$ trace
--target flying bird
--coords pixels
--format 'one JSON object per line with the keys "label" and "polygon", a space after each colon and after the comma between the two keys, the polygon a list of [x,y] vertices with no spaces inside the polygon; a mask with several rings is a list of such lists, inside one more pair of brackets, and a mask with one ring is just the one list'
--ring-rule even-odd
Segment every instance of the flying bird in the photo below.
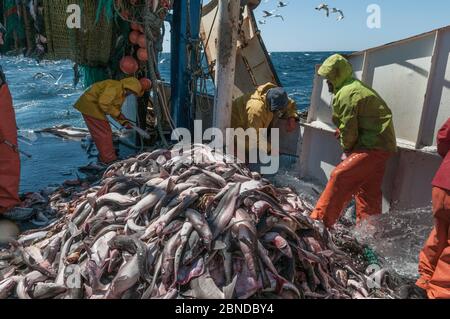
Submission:
{"label": "flying bird", "polygon": [[263,10],[264,16],[263,14],[263,18],[265,18],[273,16],[275,12],[274,10],[269,12],[270,11]]}
{"label": "flying bird", "polygon": [[278,1],[278,7],[280,8],[285,7],[290,3],[288,2]]}
{"label": "flying bird", "polygon": [[266,24],[266,20],[259,20],[259,22],[258,20],[259,24]]}
{"label": "flying bird", "polygon": [[326,16],[329,17],[330,11],[329,6],[326,4],[320,4],[319,6],[315,8],[315,9],[319,11],[324,10],[326,11]]}
{"label": "flying bird", "polygon": [[337,21],[340,21],[344,19],[345,17],[343,11],[339,9],[335,8],[333,8],[332,11],[332,13],[338,13]]}
{"label": "flying bird", "polygon": [[272,17],[277,18],[281,18],[284,22],[284,17],[281,15],[279,14],[277,14]]}

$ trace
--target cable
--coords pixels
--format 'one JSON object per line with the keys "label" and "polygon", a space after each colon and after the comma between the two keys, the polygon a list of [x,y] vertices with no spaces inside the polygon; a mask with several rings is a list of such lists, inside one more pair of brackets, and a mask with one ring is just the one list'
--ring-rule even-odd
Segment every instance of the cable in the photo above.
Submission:
{"label": "cable", "polygon": [[154,84],[153,87],[153,97],[154,107],[157,119],[157,126],[158,132],[163,143],[166,148],[169,144],[164,136],[164,132],[162,126],[162,116],[159,102],[158,91],[159,87],[155,69],[155,64],[156,58],[154,48],[153,46],[154,40],[151,30],[150,21],[151,12],[150,11],[150,0],[145,1],[144,17],[145,31],[147,39],[147,46],[148,56],[152,58],[148,62],[148,69],[150,74],[150,78]]}

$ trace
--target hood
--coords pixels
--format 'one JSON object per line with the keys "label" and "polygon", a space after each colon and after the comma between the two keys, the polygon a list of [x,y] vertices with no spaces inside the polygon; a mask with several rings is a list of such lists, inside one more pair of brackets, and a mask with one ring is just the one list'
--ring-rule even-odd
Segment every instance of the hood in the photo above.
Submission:
{"label": "hood", "polygon": [[264,102],[265,104],[266,100],[266,95],[269,90],[278,86],[274,84],[269,82],[265,84],[260,86],[259,86],[254,94],[253,93],[251,99],[262,99]]}
{"label": "hood", "polygon": [[144,93],[144,91],[141,84],[139,80],[133,77],[131,77],[123,79],[119,82],[121,82],[124,89],[127,89],[135,93],[138,97],[142,97]]}
{"label": "hood", "polygon": [[353,78],[353,69],[351,64],[342,55],[336,54],[328,58],[322,65],[318,71],[318,74],[323,77],[324,77],[332,83],[334,87],[335,93],[340,90],[345,83],[349,80]]}

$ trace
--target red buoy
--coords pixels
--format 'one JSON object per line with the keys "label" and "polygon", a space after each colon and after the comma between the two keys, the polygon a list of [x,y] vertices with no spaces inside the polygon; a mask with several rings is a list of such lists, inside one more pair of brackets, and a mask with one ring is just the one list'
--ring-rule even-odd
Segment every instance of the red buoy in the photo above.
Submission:
{"label": "red buoy", "polygon": [[126,74],[131,75],[135,73],[139,70],[139,65],[137,61],[131,56],[124,56],[120,62],[120,69]]}
{"label": "red buoy", "polygon": [[139,80],[144,91],[149,91],[152,87],[152,81],[150,79],[146,78],[142,78]]}
{"label": "red buoy", "polygon": [[147,44],[146,37],[144,34],[141,34],[138,39],[138,45],[142,48],[147,48]]}
{"label": "red buoy", "polygon": [[144,31],[144,29],[140,24],[133,22],[130,26],[132,30],[141,32],[142,34]]}
{"label": "red buoy", "polygon": [[137,31],[132,31],[129,36],[129,39],[130,43],[134,44],[134,45],[138,44],[139,36],[140,38],[140,33]]}
{"label": "red buoy", "polygon": [[148,56],[149,58],[148,54],[147,49],[143,48],[139,48],[137,52],[137,56],[140,61],[148,61]]}

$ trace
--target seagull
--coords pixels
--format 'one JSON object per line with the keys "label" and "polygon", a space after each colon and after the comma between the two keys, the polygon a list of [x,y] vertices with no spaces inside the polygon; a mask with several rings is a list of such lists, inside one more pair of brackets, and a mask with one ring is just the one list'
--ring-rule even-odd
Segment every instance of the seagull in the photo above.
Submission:
{"label": "seagull", "polygon": [[266,24],[266,20],[259,20],[259,22],[258,20],[259,24]]}
{"label": "seagull", "polygon": [[58,86],[60,82],[63,77],[63,74],[61,74],[54,84],[56,86]]}
{"label": "seagull", "polygon": [[340,15],[337,17],[337,21],[340,21],[344,19],[344,14],[342,10],[335,8],[333,8],[332,11],[332,13],[337,13]]}
{"label": "seagull", "polygon": [[275,11],[274,10],[269,12],[270,11],[263,10],[264,15],[263,18],[265,18],[273,16]]}
{"label": "seagull", "polygon": [[329,6],[326,4],[320,4],[319,6],[315,8],[315,9],[319,11],[324,10],[326,11],[326,16],[329,17],[330,9],[329,11]]}
{"label": "seagull", "polygon": [[279,1],[278,3],[278,7],[280,8],[285,7],[290,3],[288,2]]}
{"label": "seagull", "polygon": [[282,15],[278,14],[277,14],[272,17],[276,18],[277,18],[277,17],[282,19],[284,22],[284,17]]}

